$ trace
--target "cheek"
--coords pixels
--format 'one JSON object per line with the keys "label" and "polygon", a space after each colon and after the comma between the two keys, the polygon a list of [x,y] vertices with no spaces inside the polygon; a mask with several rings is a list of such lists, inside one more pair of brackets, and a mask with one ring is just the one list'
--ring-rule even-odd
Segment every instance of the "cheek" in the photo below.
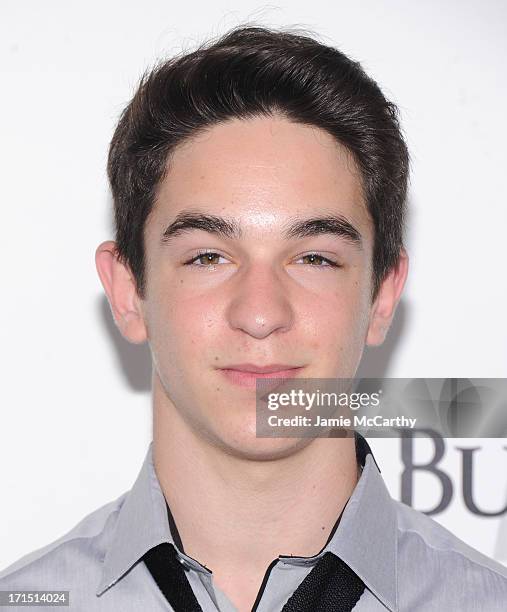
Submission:
{"label": "cheek", "polygon": [[222,309],[211,294],[191,295],[185,295],[183,291],[176,288],[159,294],[155,307],[151,309],[151,339],[156,343],[158,350],[173,353],[178,361],[182,361],[182,358],[191,358],[194,362],[205,352],[207,344],[212,342],[213,337],[218,336]]}
{"label": "cheek", "polygon": [[324,351],[324,355],[335,355],[339,352],[348,351],[354,351],[363,346],[368,324],[369,311],[368,303],[361,291],[354,290],[330,292],[318,302],[306,308],[302,314],[303,327],[313,349],[319,349]]}

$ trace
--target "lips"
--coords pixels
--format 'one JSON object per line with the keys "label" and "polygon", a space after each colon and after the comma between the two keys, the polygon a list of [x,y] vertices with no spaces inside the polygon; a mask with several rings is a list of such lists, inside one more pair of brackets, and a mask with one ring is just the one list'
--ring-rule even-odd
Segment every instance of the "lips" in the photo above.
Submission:
{"label": "lips", "polygon": [[304,366],[296,366],[284,364],[272,364],[263,366],[259,366],[254,364],[244,363],[229,366],[219,369],[229,381],[240,386],[250,388],[256,388],[256,379],[283,378],[289,378],[296,377],[298,373],[302,370]]}
{"label": "lips", "polygon": [[225,369],[239,371],[251,373],[266,374],[271,374],[279,372],[283,372],[288,371],[294,369],[299,369],[303,366],[297,366],[285,364],[271,364],[263,366],[259,366],[254,364],[248,363],[243,363],[241,364],[226,366],[222,369]]}

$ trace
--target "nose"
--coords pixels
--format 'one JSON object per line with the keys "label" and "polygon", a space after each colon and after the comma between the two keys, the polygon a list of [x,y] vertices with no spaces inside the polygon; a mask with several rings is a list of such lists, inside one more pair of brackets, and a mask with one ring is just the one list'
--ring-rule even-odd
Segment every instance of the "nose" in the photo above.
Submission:
{"label": "nose", "polygon": [[227,308],[227,316],[229,324],[233,329],[242,331],[258,339],[266,337],[275,332],[286,332],[292,327],[294,319],[294,312],[291,304],[287,279],[283,277],[283,273],[278,271],[268,264],[260,264],[251,265],[239,275],[233,290],[233,297]]}

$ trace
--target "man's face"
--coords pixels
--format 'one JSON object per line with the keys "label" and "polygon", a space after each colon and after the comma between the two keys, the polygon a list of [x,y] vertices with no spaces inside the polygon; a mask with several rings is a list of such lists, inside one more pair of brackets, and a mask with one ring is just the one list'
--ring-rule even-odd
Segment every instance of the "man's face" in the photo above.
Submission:
{"label": "man's face", "polygon": [[[357,370],[368,331],[371,309],[373,227],[364,200],[359,173],[349,153],[324,131],[278,117],[228,121],[176,149],[145,229],[147,276],[147,293],[141,307],[154,362],[154,384],[162,390],[167,409],[176,410],[193,430],[232,452],[253,456],[285,451],[296,444],[295,440],[255,438],[255,389],[253,376],[225,370],[247,363],[259,366],[282,364],[285,368],[300,367],[289,376],[311,378],[352,377]],[[223,228],[217,221],[199,229],[181,228],[163,239],[164,232],[175,220],[188,213],[224,218],[232,227]],[[336,221],[311,223],[287,235],[290,226],[321,218]]]}

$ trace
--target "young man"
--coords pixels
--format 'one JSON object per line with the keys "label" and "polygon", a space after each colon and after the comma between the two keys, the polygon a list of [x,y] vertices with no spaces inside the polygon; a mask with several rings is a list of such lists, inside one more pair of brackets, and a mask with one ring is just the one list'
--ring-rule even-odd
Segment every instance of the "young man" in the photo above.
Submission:
{"label": "young man", "polygon": [[116,240],[102,243],[96,251],[97,268],[119,330],[131,343],[149,342],[153,360],[153,440],[132,490],[91,514],[61,539],[21,559],[0,575],[0,589],[68,589],[73,611],[215,610],[300,611],[498,611],[507,609],[507,571],[455,537],[431,519],[390,498],[368,444],[360,435],[322,438],[256,438],[255,378],[353,378],[365,347],[383,342],[405,283],[408,266],[402,235],[409,158],[398,124],[396,110],[356,62],[308,37],[260,28],[236,28],[216,42],[162,64],[148,75],[123,113],[111,143],[108,166],[115,206]]}

